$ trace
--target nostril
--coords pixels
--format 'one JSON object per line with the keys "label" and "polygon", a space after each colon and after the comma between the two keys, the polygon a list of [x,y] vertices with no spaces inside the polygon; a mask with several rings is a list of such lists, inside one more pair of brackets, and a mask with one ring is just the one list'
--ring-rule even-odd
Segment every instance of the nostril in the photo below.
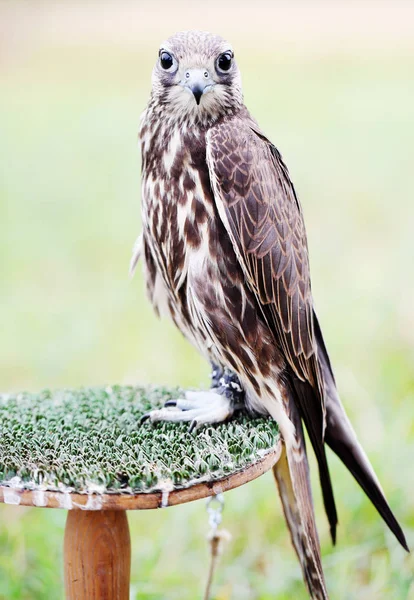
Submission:
{"label": "nostril", "polygon": [[207,78],[209,77],[209,75],[208,71],[204,71],[204,77]]}

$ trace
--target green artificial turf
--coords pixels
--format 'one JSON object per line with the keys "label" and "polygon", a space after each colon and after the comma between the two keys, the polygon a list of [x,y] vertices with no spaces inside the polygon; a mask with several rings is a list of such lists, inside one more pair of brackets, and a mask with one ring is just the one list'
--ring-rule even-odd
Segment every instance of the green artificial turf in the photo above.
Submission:
{"label": "green artificial turf", "polygon": [[166,481],[177,487],[188,486],[198,481],[220,479],[257,461],[273,447],[278,438],[278,425],[269,418],[250,418],[241,412],[229,423],[201,428],[194,434],[188,432],[188,423],[140,423],[141,416],[152,409],[161,407],[166,400],[183,396],[181,390],[151,387],[114,386],[52,391],[46,390],[36,394],[24,393],[0,396],[0,483],[19,486],[29,489],[67,489],[79,492],[121,492],[126,493],[155,491],[162,488]]}

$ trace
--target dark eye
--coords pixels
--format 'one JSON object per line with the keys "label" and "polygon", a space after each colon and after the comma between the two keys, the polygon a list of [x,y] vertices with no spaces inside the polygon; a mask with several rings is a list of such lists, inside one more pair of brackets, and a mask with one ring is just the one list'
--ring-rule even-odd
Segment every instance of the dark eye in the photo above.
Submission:
{"label": "dark eye", "polygon": [[229,52],[225,52],[218,57],[217,64],[218,70],[226,72],[230,69],[232,63],[232,59],[233,57],[232,53],[228,51]]}
{"label": "dark eye", "polygon": [[160,62],[161,66],[164,70],[168,70],[172,67],[174,62],[171,54],[163,50],[160,54]]}

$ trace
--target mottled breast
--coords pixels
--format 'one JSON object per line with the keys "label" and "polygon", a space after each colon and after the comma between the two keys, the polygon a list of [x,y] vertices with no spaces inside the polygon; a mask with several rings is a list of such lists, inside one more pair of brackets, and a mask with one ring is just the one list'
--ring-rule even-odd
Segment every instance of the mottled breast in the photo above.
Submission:
{"label": "mottled breast", "polygon": [[[177,312],[183,313],[184,319],[187,320],[186,282],[190,261],[199,252],[205,254],[215,227],[207,226],[216,220],[215,210],[205,157],[205,133],[202,129],[189,130],[182,126],[169,127],[159,122],[151,126],[151,118],[148,123],[144,120],[140,133],[142,152],[142,209],[147,283],[151,298],[156,309],[161,312],[165,310],[177,321]],[[181,327],[182,323],[176,323]]]}
{"label": "mottled breast", "polygon": [[255,298],[247,286],[229,236],[219,216],[211,187],[206,155],[206,132],[200,128],[193,130],[175,127],[170,130],[161,124],[152,128],[144,122],[141,133],[143,164],[143,185],[142,196],[144,252],[148,292],[157,311],[169,314],[182,332],[207,358],[236,371],[242,378],[244,374],[254,375],[259,367],[264,376],[269,376],[273,366],[280,366],[273,338],[257,309]]}

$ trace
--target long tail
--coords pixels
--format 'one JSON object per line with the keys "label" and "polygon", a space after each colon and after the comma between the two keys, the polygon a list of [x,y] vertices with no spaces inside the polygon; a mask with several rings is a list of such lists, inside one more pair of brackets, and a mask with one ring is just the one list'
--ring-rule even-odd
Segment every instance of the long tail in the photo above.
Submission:
{"label": "long tail", "polygon": [[389,506],[373,469],[364,451],[358,441],[355,433],[342,405],[338,394],[332,369],[319,324],[314,312],[314,329],[318,347],[318,354],[325,382],[326,422],[325,441],[347,467],[367,495],[399,542],[409,552],[404,534]]}
{"label": "long tail", "polygon": [[318,463],[319,471],[319,476],[325,509],[330,526],[331,539],[334,545],[336,542],[336,531],[338,520],[332,484],[325,449],[325,444],[323,436],[323,428],[322,415],[315,408],[321,401],[317,394],[316,390],[307,382],[303,382],[294,377],[290,381],[289,385],[296,403],[299,409],[301,417],[308,433]]}
{"label": "long tail", "polygon": [[285,517],[290,531],[292,542],[300,562],[304,579],[311,597],[315,600],[329,600],[324,579],[321,561],[320,546],[315,521],[309,474],[309,469],[302,426],[298,410],[291,396],[287,400],[290,418],[295,426],[295,442],[289,446],[284,445],[281,457],[273,469],[274,475],[277,483]]}

